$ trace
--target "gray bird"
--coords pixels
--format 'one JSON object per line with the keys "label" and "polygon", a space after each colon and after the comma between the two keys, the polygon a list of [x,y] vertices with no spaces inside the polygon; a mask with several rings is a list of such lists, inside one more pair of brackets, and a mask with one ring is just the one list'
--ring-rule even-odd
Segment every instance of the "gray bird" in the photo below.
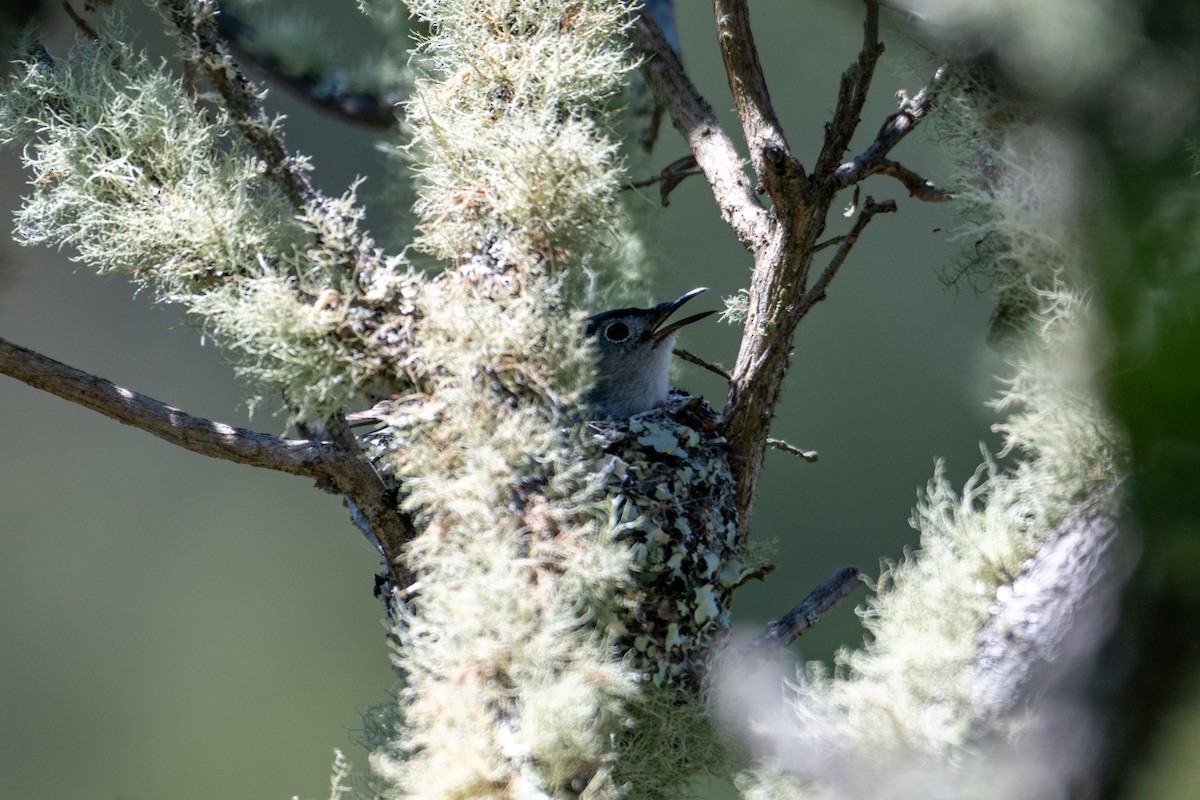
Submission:
{"label": "gray bird", "polygon": [[705,289],[699,288],[651,308],[623,308],[591,316],[586,332],[594,339],[598,353],[596,385],[588,396],[594,415],[585,428],[590,446],[600,448],[603,458],[589,448],[599,497],[608,498],[612,536],[629,548],[632,581],[622,585],[616,607],[619,620],[617,647],[628,654],[630,664],[655,686],[686,686],[702,692],[713,656],[729,639],[731,602],[735,589],[767,567],[744,553],[739,533],[734,480],[718,413],[702,399],[669,388],[669,370],[676,331],[715,312],[709,311],[672,322],[670,316]]}
{"label": "gray bird", "polygon": [[648,308],[622,308],[598,313],[588,319],[587,335],[596,339],[599,354],[596,375],[596,384],[586,399],[597,410],[600,417],[612,419],[626,418],[648,411],[664,404],[668,399],[670,363],[677,331],[684,326],[695,322],[717,312],[706,311],[664,326],[670,316],[687,301],[708,289],[701,287],[692,290],[673,300]]}

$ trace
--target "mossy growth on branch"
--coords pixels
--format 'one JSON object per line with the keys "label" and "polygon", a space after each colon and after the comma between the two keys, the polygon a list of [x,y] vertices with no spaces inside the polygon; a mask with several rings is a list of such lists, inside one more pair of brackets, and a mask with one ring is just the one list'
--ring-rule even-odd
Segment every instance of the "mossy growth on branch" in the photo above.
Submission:
{"label": "mossy growth on branch", "polygon": [[[395,662],[406,681],[397,733],[375,749],[372,764],[396,796],[469,797],[672,795],[695,774],[715,764],[720,746],[694,687],[652,688],[669,665],[624,657],[626,621],[634,611],[640,565],[636,547],[616,534],[612,509],[616,499],[603,443],[581,424],[582,397],[592,383],[593,354],[582,340],[583,312],[602,305],[616,274],[645,276],[644,265],[627,263],[638,248],[618,195],[622,169],[615,100],[631,64],[621,32],[630,8],[621,2],[493,2],[419,2],[411,7],[430,32],[418,46],[422,74],[406,107],[403,152],[415,167],[419,234],[414,247],[450,268],[424,288],[418,303],[424,315],[413,355],[423,364],[435,364],[428,402],[398,408],[377,446],[423,532],[410,545],[407,563],[422,588],[398,610]],[[678,757],[667,762],[645,742],[665,716],[677,727]]]}
{"label": "mossy growth on branch", "polygon": [[[189,73],[187,81],[128,46],[120,22],[112,18],[62,60],[32,55],[0,104],[0,137],[25,146],[34,189],[17,221],[23,242],[71,247],[81,262],[101,273],[122,273],[183,310],[234,358],[261,397],[283,398],[294,421],[327,423],[340,412],[388,401],[390,410],[369,443],[373,462],[414,530],[391,574],[412,577],[411,585],[394,587],[394,662],[403,679],[389,729],[373,728],[373,787],[383,797],[676,796],[693,775],[726,763],[703,698],[704,654],[724,641],[730,593],[746,568],[731,545],[737,513],[718,506],[729,471],[711,418],[702,444],[703,470],[690,470],[679,452],[666,468],[677,509],[665,499],[625,498],[613,456],[641,470],[635,435],[616,446],[586,426],[582,399],[593,381],[594,353],[584,339],[584,316],[645,285],[648,263],[622,197],[621,93],[632,63],[623,33],[634,4],[621,1],[423,0],[408,6],[426,29],[396,149],[413,164],[418,230],[411,248],[436,275],[380,251],[362,226],[364,214],[353,188],[329,198],[307,184],[308,163],[283,145],[281,121],[262,114],[259,94],[242,82],[214,23],[218,9],[209,0],[162,0]],[[676,595],[649,599],[641,574],[661,575]],[[648,630],[646,615],[658,599],[676,624]],[[667,546],[645,539],[669,521],[677,538]],[[683,547],[691,534],[712,547],[688,561]],[[688,511],[690,489],[704,492],[709,506]],[[654,643],[629,658],[629,640]],[[677,442],[693,441],[680,422]]]}

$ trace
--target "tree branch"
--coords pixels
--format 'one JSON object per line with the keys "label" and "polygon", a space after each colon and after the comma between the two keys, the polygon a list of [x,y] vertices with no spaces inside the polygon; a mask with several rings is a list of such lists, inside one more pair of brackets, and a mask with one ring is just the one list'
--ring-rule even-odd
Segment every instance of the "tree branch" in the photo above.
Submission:
{"label": "tree branch", "polygon": [[673,354],[688,362],[696,365],[728,381],[731,377],[729,372],[719,365],[702,359],[690,352],[681,348],[674,348]]}
{"label": "tree branch", "polygon": [[728,81],[749,146],[751,162],[761,184],[761,190],[765,190],[777,205],[786,197],[793,203],[804,193],[796,191],[805,181],[805,170],[791,152],[780,123],[773,109],[757,51],[745,0],[714,0],[714,11],[718,41]]}
{"label": "tree branch", "polygon": [[1080,701],[1087,682],[1079,680],[1115,622],[1118,596],[1133,562],[1132,553],[1120,541],[1121,524],[1109,496],[1092,502],[1062,522],[1024,565],[1002,598],[997,598],[995,611],[978,635],[978,652],[973,665],[973,690],[975,706],[983,722],[1010,717],[1022,706],[1042,697],[1049,687],[1065,688]]}
{"label": "tree branch", "polygon": [[767,236],[769,216],[756,196],[742,165],[742,160],[732,140],[721,126],[711,107],[694,86],[657,24],[645,14],[640,14],[629,28],[628,34],[634,54],[642,59],[641,71],[657,98],[669,111],[674,127],[684,136],[708,182],[725,221],[748,249],[761,247]]}
{"label": "tree branch", "polygon": [[[722,420],[738,482],[736,494],[742,526],[748,528],[772,421],[790,359],[796,326],[815,297],[823,295],[824,284],[817,296],[807,292],[808,275],[825,221],[840,186],[833,174],[858,124],[882,47],[878,40],[878,1],[867,0],[862,49],[855,64],[843,75],[837,106],[826,132],[825,143],[812,174],[805,178],[798,162],[784,150],[775,149],[766,135],[756,140],[753,131],[747,131],[747,140],[765,142],[760,152],[779,193],[771,194],[775,203],[767,237],[754,249],[755,265],[749,290],[747,320]],[[754,79],[731,80],[731,89],[759,94],[737,100],[739,108],[762,109],[770,100],[757,89]],[[750,36],[746,11],[731,0],[717,3],[718,11],[728,10],[734,17],[727,30]],[[733,69],[754,72],[757,60],[732,55]],[[839,266],[857,234],[854,230],[841,240],[841,256],[834,256]],[[751,112],[750,122],[771,128],[773,114],[755,123]],[[732,50],[739,47],[722,36],[721,47]],[[837,266],[825,273],[825,283],[835,275]],[[739,45],[747,53],[753,44]]]}
{"label": "tree branch", "polygon": [[[811,175],[805,180],[791,180],[803,174],[789,154],[777,152],[768,168],[778,170],[781,192],[774,195],[774,222],[764,243],[753,249],[755,257],[745,328],[722,421],[737,476],[736,496],[743,525],[748,526],[774,414],[788,367],[796,327],[808,310],[819,301],[867,223],[877,213],[896,210],[893,202],[869,203],[849,233],[834,239],[840,247],[812,289],[808,287],[809,271],[834,198],[846,184],[838,175],[839,163],[860,122],[862,109],[883,47],[878,38],[879,2],[867,0],[861,50],[855,63],[843,74],[837,105],[826,131],[824,146]],[[880,132],[880,146],[870,149],[862,165],[876,171],[885,171],[910,184],[910,191],[929,191],[915,174],[883,157],[904,134],[903,122],[921,118],[927,108],[927,92],[889,119]],[[768,109],[758,122],[749,111],[742,118],[748,124],[772,125],[768,99],[752,77],[734,81],[731,76],[731,88],[752,95],[737,100],[739,108]],[[740,3],[717,3],[733,15],[726,28],[749,37],[748,20]],[[758,62],[745,56],[732,67],[753,74]],[[762,153],[767,162],[772,160],[769,142]],[[735,44],[722,37],[722,48],[735,49]],[[740,49],[749,52],[753,44],[743,44]],[[753,131],[747,130],[748,140],[755,141]]]}
{"label": "tree branch", "polygon": [[276,54],[255,45],[255,31],[253,26],[227,8],[223,8],[216,20],[217,30],[231,45],[238,54],[290,89],[299,97],[317,108],[347,121],[377,130],[393,130],[400,121],[400,105],[406,97],[398,93],[384,93],[353,87],[338,72],[292,71]]}
{"label": "tree branch", "polygon": [[62,6],[78,30],[85,36],[93,41],[99,41],[99,35],[91,25],[76,12],[68,0],[64,0]]}
{"label": "tree branch", "polygon": [[875,174],[885,175],[893,178],[900,182],[908,191],[910,196],[926,202],[944,202],[953,199],[953,194],[946,190],[939,188],[916,172],[894,161],[886,159],[880,159],[874,167],[865,172],[862,178]]}
{"label": "tree branch", "polygon": [[212,0],[160,0],[184,42],[192,48],[192,58],[207,77],[223,100],[235,124],[267,168],[268,174],[279,186],[297,209],[320,202],[322,197],[299,161],[288,154],[282,131],[265,117],[260,100],[261,94],[237,67],[228,54],[228,46],[218,32],[215,19],[220,10]]}
{"label": "tree branch", "polygon": [[841,240],[836,251],[818,279],[799,302],[789,311],[788,318],[796,323],[818,302],[825,299],[827,287],[835,276],[865,228],[877,213],[894,213],[898,208],[893,200],[886,200],[878,203],[868,195],[864,206],[851,229]]}
{"label": "tree branch", "polygon": [[[330,199],[314,187],[304,163],[288,154],[282,131],[265,117],[258,90],[241,72],[228,52],[229,47],[218,30],[216,19],[219,10],[214,0],[159,0],[190,50],[189,58],[205,73],[246,141],[264,163],[269,174],[300,214],[312,206],[330,221],[329,228],[357,230],[357,223],[335,209]],[[401,547],[415,535],[411,520],[396,509],[395,492],[388,487],[361,452],[339,412],[330,423],[341,461],[321,483],[344,494],[371,528],[379,542],[394,578],[398,580]],[[378,259],[365,236],[356,234],[344,243],[341,235],[334,236],[348,270],[356,276],[378,267]],[[318,229],[318,242],[326,239]]]}
{"label": "tree branch", "polygon": [[[655,24],[644,16],[635,20],[628,33],[634,50],[642,59],[642,70],[661,104],[669,109],[676,128],[685,136],[709,182],[725,220],[754,257],[744,331],[721,422],[736,480],[735,494],[742,542],[747,538],[772,421],[788,368],[796,324],[823,295],[864,227],[875,213],[894,210],[894,204],[869,202],[849,234],[834,239],[840,247],[814,287],[808,288],[808,274],[834,198],[854,172],[838,167],[858,125],[882,46],[878,38],[879,0],[867,0],[862,45],[857,61],[843,75],[837,105],[815,168],[809,175],[789,150],[769,96],[754,43],[745,0],[714,0],[718,38],[729,82],[763,191],[769,192],[774,207],[767,213],[752,189],[731,140],[717,122],[708,103],[699,95]],[[886,154],[927,111],[933,94],[924,90],[885,122],[876,143],[858,160],[859,179],[877,171],[899,179],[915,196],[935,197],[938,191],[910,170],[886,158]]]}
{"label": "tree branch", "polygon": [[377,541],[396,589],[404,589],[413,582],[405,567],[402,557],[404,547],[416,536],[415,525],[409,516],[399,511],[396,489],[388,485],[362,450],[343,413],[339,412],[326,425],[329,434],[344,456],[339,465],[334,484],[337,491],[341,492],[352,505],[351,510],[357,509]]}
{"label": "tree branch", "polygon": [[861,119],[861,114],[873,76],[876,64],[884,49],[878,38],[879,3],[875,0],[865,0],[866,14],[864,21],[863,43],[857,61],[843,74],[840,85],[838,102],[832,119],[826,128],[825,140],[815,168],[818,174],[825,175],[832,171],[835,164],[841,160]]}
{"label": "tree branch", "polygon": [[745,650],[749,653],[768,653],[788,646],[803,634],[834,606],[847,596],[863,582],[861,574],[856,567],[848,566],[839,569],[817,587],[798,605],[777,620],[769,624],[766,630],[751,642]]}
{"label": "tree branch", "polygon": [[914,188],[928,187],[932,190],[932,184],[898,164],[885,160],[888,154],[934,107],[938,90],[944,82],[947,66],[942,64],[935,72],[929,85],[923,88],[914,97],[905,99],[898,110],[884,121],[875,139],[861,154],[850,161],[842,164],[833,172],[839,188],[858,182],[872,174],[881,173],[897,178],[910,190],[910,194],[921,199],[947,200],[949,195],[943,191],[931,198],[921,196]]}
{"label": "tree branch", "polygon": [[340,456],[339,448],[334,443],[282,438],[197,417],[148,397],[0,338],[0,372],[46,392],[152,434],[168,442],[203,455],[326,481],[331,479],[332,465]]}
{"label": "tree branch", "polygon": [[346,495],[364,513],[380,541],[394,577],[399,580],[396,556],[414,533],[411,522],[395,508],[395,499],[350,435],[343,419],[332,441],[297,440],[274,436],[197,417],[164,403],[0,338],[0,372],[39,389],[151,434],[170,443],[201,455],[312,478],[322,487]]}
{"label": "tree branch", "polygon": [[[309,207],[319,208],[325,216],[338,219],[347,229],[356,230],[356,224],[335,210],[331,200],[316,188],[303,161],[288,154],[282,130],[275,122],[267,120],[261,102],[262,94],[241,71],[229,53],[229,46],[219,32],[215,19],[219,11],[215,0],[159,0],[182,39],[191,48],[188,57],[206,76],[222,100],[237,128],[266,167],[267,175],[278,185],[299,214]],[[344,247],[348,270],[357,275],[379,260],[360,235]]]}

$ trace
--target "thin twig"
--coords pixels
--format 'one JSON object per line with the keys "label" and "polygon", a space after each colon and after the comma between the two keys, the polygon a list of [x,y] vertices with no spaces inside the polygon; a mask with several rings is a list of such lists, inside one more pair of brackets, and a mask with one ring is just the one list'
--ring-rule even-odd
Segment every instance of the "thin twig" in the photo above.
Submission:
{"label": "thin twig", "polygon": [[797,456],[810,463],[816,462],[819,457],[817,451],[801,449],[781,439],[772,437],[768,437],[766,441],[769,446]]}
{"label": "thin twig", "polygon": [[943,202],[953,199],[953,193],[938,187],[914,171],[894,161],[887,159],[881,159],[867,174],[879,174],[891,177],[900,182],[908,191],[910,196],[926,202]]}
{"label": "thin twig", "polygon": [[100,37],[91,25],[76,12],[68,0],[64,0],[62,4],[66,12],[80,32],[93,41],[99,41]]}
{"label": "thin twig", "polygon": [[380,401],[370,408],[355,412],[344,413],[344,418],[349,426],[354,427],[383,424],[387,416],[392,413],[401,405],[405,398],[399,398],[395,400],[386,400]]}
{"label": "thin twig", "polygon": [[856,567],[848,566],[836,571],[815,589],[799,604],[779,619],[769,624],[766,630],[750,643],[745,651],[750,654],[765,654],[787,647],[804,633],[834,606],[856,589],[863,579]]}
{"label": "thin twig", "polygon": [[717,364],[705,360],[681,348],[674,348],[673,354],[688,362],[701,367],[708,371],[721,377],[727,381],[731,378],[730,373]]}
{"label": "thin twig", "polygon": [[813,246],[813,253],[819,252],[841,243],[845,239],[845,235],[837,235],[818,243]]}
{"label": "thin twig", "polygon": [[789,318],[799,321],[816,303],[825,298],[827,287],[839,270],[864,229],[874,216],[879,213],[892,213],[898,209],[894,201],[886,200],[878,203],[869,195],[862,210],[851,229],[842,240],[827,266],[817,280],[800,301],[789,311]]}
{"label": "thin twig", "polygon": [[694,155],[688,155],[678,159],[665,167],[658,175],[645,179],[628,183],[623,188],[627,190],[647,187],[661,182],[660,193],[661,204],[665,207],[669,205],[669,194],[687,177],[693,175],[702,175],[703,171],[697,164]]}

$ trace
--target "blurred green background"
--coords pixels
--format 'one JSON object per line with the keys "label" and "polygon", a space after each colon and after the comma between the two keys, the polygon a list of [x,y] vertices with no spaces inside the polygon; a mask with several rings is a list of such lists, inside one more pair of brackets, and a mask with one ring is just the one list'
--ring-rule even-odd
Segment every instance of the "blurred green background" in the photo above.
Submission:
{"label": "blurred green background", "polygon": [[[371,595],[377,558],[350,523],[337,498],[317,491],[304,480],[202,458],[13,381],[0,377],[0,798],[326,798],[332,749],[341,747],[360,768],[366,753],[353,744],[361,713],[393,688],[379,604]],[[947,287],[940,277],[961,244],[951,240],[949,208],[911,201],[895,182],[875,178],[864,188],[878,199],[897,198],[900,213],[876,217],[823,302],[801,326],[775,435],[821,454],[816,465],[771,452],[755,519],[755,541],[777,541],[776,573],[743,590],[734,609],[738,626],[751,633],[792,606],[839,565],[856,564],[874,576],[880,558],[895,558],[916,542],[907,515],[940,456],[958,485],[977,467],[981,440],[996,446],[986,402],[1003,367],[982,343],[991,302],[966,287]],[[61,253],[20,247],[0,240],[0,336],[202,416],[279,434],[283,422],[266,408],[249,421],[232,370],[171,307],[160,307],[119,279],[99,279]],[[752,7],[773,99],[796,152],[810,165],[835,100],[839,74],[856,56],[862,28],[859,2],[759,1]],[[663,300],[697,285],[710,285],[709,308],[747,284],[751,260],[721,221],[703,180],[688,179],[657,219],[664,269],[655,282]],[[357,175],[371,176],[363,192],[373,228],[386,231],[392,213],[370,199],[387,174],[371,135],[316,114],[276,89],[268,106],[288,115],[288,146],[314,156],[318,185],[336,195]],[[680,2],[680,33],[692,77],[732,131],[737,128],[706,4]],[[895,91],[920,89],[927,76],[891,26],[857,146],[864,145],[895,106]],[[797,656],[825,660],[862,637],[852,608],[866,596],[860,591],[801,640]],[[707,359],[733,363],[738,333],[724,324],[710,322],[687,329],[681,345]],[[944,184],[948,164],[920,131],[901,144],[897,158]],[[15,209],[26,179],[13,152],[0,153],[3,208]],[[364,24],[348,1],[311,5],[351,24],[338,29],[345,47],[359,47]],[[125,10],[142,43],[163,52],[160,21],[136,3]],[[718,401],[725,395],[717,378],[682,364],[676,383]],[[73,31],[55,6],[46,44],[61,56]],[[662,166],[687,152],[677,134],[664,129],[653,160]],[[844,232],[849,222],[834,217],[827,233]]]}

